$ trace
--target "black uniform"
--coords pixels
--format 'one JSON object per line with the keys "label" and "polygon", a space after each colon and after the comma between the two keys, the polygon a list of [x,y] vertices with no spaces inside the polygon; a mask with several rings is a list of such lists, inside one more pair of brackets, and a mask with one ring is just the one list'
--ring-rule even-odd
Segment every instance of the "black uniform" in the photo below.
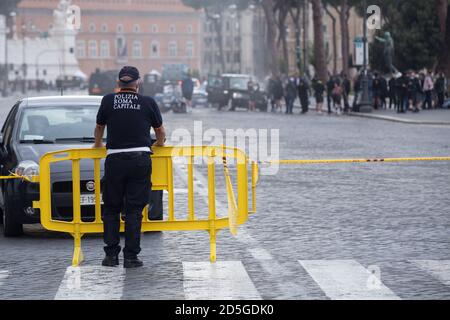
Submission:
{"label": "black uniform", "polygon": [[322,82],[323,81],[317,80],[313,82],[313,88],[316,101],[316,103],[323,103],[324,99],[323,97],[325,89],[325,87]]}
{"label": "black uniform", "polygon": [[[139,95],[134,91],[127,89],[115,94],[106,95],[103,99],[97,117],[97,124],[107,126],[107,143],[108,155],[105,162],[104,186],[103,193],[104,208],[103,212],[105,251],[107,256],[117,256],[121,249],[119,233],[121,212],[125,213],[125,242],[124,255],[125,259],[135,259],[140,251],[140,238],[142,219],[142,210],[148,203],[150,195],[152,170],[150,155],[151,140],[150,133],[151,127],[158,128],[162,126],[162,118],[157,105],[152,98]],[[136,148],[147,150],[141,151],[132,151]]]}
{"label": "black uniform", "polygon": [[334,86],[334,82],[333,78],[330,77],[326,84],[327,96],[327,103],[328,113],[331,113],[331,107],[332,97],[332,93]]}
{"label": "black uniform", "polygon": [[351,84],[350,80],[345,77],[344,76],[343,83],[343,87],[344,107],[344,111],[346,112],[349,110],[350,106],[348,100],[350,93],[351,88]]}
{"label": "black uniform", "polygon": [[389,100],[390,98],[389,105],[389,109],[393,108],[392,107],[392,105],[394,105],[394,109],[397,109],[398,100],[397,99],[397,95],[396,80],[393,76],[389,81],[388,83],[389,89]]}
{"label": "black uniform", "polygon": [[442,75],[440,75],[436,81],[435,84],[435,88],[438,98],[438,107],[441,108],[443,107],[445,99],[445,92],[446,90],[445,85],[446,81],[444,76]]}
{"label": "black uniform", "polygon": [[302,110],[302,113],[304,113],[308,112],[309,108],[309,93],[308,95],[309,88],[308,84],[305,80],[301,78],[298,85],[298,92]]}

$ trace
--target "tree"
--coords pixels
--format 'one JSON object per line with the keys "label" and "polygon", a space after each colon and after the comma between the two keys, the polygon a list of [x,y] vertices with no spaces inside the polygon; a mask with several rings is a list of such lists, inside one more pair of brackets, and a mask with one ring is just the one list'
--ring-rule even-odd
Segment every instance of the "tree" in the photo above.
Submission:
{"label": "tree", "polygon": [[444,71],[447,77],[450,77],[450,0],[439,0],[437,4],[437,8],[439,17],[441,36],[443,40],[443,46],[439,57],[438,64],[438,69]]}
{"label": "tree", "polygon": [[324,7],[327,14],[332,21],[332,34],[333,58],[333,74],[337,74],[337,36],[336,23],[336,19],[329,9],[329,8],[328,4],[324,4]]}
{"label": "tree", "polygon": [[314,38],[314,47],[315,65],[316,77],[324,82],[327,80],[327,69],[326,62],[324,41],[323,24],[323,9],[324,11],[322,0],[311,0],[312,4],[313,12]]}
{"label": "tree", "polygon": [[289,12],[289,8],[291,4],[291,1],[276,1],[274,11],[278,29],[278,36],[277,45],[282,47],[284,68],[283,72],[287,72],[289,69],[289,57],[287,41],[287,37],[286,22]]}
{"label": "tree", "polygon": [[[427,0],[429,1],[415,0],[402,1],[394,0],[371,0],[371,4],[378,5],[382,10],[382,20],[383,24],[382,29],[377,32],[381,35],[386,31],[390,32],[395,42],[395,56],[394,65],[403,72],[409,69],[418,70],[425,68],[432,69],[443,69],[447,76],[450,76],[450,22],[448,18],[448,14],[450,5],[450,0]],[[373,62],[382,61],[380,58],[375,61],[371,59],[372,68],[382,69],[382,65]],[[361,15],[363,11],[362,5],[356,5],[357,11]],[[373,44],[374,50],[379,50],[380,46]],[[445,32],[443,20],[446,19]],[[447,4],[447,10],[443,9],[445,4]]]}
{"label": "tree", "polygon": [[267,26],[267,33],[268,55],[268,59],[269,67],[271,71],[272,75],[277,76],[280,74],[279,61],[278,56],[278,52],[276,43],[277,27],[274,11],[275,6],[274,0],[262,0],[261,4],[265,15]]}
{"label": "tree", "polygon": [[350,15],[350,10],[356,5],[362,2],[359,0],[323,0],[327,6],[327,4],[334,8],[338,14],[339,18],[341,34],[341,41],[343,73],[349,74],[350,42],[349,28],[348,23]]}
{"label": "tree", "polygon": [[297,66],[299,73],[301,73],[302,67],[301,59],[300,30],[300,18],[302,10],[302,7],[306,6],[305,5],[307,0],[290,0],[289,13],[294,25],[295,29],[296,52]]}

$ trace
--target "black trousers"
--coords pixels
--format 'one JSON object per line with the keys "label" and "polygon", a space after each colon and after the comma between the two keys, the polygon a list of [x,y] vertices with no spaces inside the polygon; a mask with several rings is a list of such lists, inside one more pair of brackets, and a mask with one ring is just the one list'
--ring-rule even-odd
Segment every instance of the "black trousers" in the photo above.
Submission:
{"label": "black trousers", "polygon": [[438,93],[437,94],[438,98],[439,108],[442,108],[444,104],[445,100],[445,96],[444,92],[440,92]]}
{"label": "black trousers", "polygon": [[429,110],[430,109],[432,108],[432,92],[430,89],[429,91],[425,91],[425,99],[422,105],[422,107],[424,110],[426,105],[427,105]]}
{"label": "black trousers", "polygon": [[149,201],[151,185],[151,173],[152,169],[150,156],[150,152],[132,152],[128,153],[120,153],[107,156],[105,163],[105,170],[103,196],[104,206],[103,214],[105,251],[108,256],[118,255],[121,249],[120,244],[120,213],[122,212],[125,217],[125,238],[124,257],[130,259],[135,258],[141,251],[140,244],[142,217],[142,211]]}
{"label": "black trousers", "polygon": [[149,205],[149,219],[152,220],[163,220],[163,191],[157,190],[156,191],[152,191],[150,192]]}

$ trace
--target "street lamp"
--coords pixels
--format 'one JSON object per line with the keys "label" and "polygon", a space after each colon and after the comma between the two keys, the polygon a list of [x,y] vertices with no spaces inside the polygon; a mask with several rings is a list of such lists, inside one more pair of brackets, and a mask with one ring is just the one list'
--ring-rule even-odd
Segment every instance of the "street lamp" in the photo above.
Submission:
{"label": "street lamp", "polygon": [[[5,97],[8,95],[9,77],[8,53],[8,37],[12,32],[14,30],[10,29],[6,20],[7,17],[5,16],[5,54],[4,73],[5,71],[4,77],[4,81],[2,91],[2,96]],[[9,15],[9,16],[14,19],[17,13],[13,12],[12,11]]]}
{"label": "street lamp", "polygon": [[363,72],[361,84],[362,86],[362,95],[360,100],[358,104],[359,112],[364,113],[369,113],[373,111],[372,103],[369,99],[369,90],[368,86],[369,82],[367,71],[367,57],[366,59],[367,51],[367,4],[366,0],[364,0],[363,5],[364,12],[363,27]]}
{"label": "street lamp", "polygon": [[27,30],[27,26],[24,24],[22,24],[22,57],[23,61],[22,68],[22,73],[23,77],[22,84],[22,93],[25,94],[26,94],[27,88],[27,82],[26,80],[27,76],[27,72],[26,67],[27,69],[26,60],[26,51],[25,47],[26,43],[26,39],[25,38]]}

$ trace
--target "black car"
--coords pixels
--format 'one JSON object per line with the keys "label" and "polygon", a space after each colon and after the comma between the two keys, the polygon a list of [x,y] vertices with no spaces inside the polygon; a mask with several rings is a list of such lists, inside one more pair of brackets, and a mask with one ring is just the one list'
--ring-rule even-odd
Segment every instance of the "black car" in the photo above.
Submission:
{"label": "black car", "polygon": [[103,71],[97,70],[91,74],[89,81],[89,95],[96,95],[103,96],[107,94],[112,93],[116,91],[117,76],[119,72],[118,70],[113,70]]}
{"label": "black car", "polygon": [[[52,97],[27,98],[19,101],[12,107],[1,130],[0,139],[0,153],[1,175],[8,175],[12,172],[22,175],[37,175],[39,171],[39,160],[45,153],[58,150],[80,148],[90,148],[94,142],[93,134],[96,121],[96,116],[102,98],[94,96],[60,96]],[[23,233],[23,224],[40,223],[40,211],[32,208],[32,201],[39,200],[39,184],[17,179],[13,180],[0,180],[0,206],[3,217],[4,231],[4,236],[17,236]],[[72,200],[72,170],[70,161],[63,161],[51,165],[52,205],[52,217],[57,220],[68,221],[72,220],[73,215]],[[81,190],[81,213],[83,221],[94,221],[94,207],[91,201],[94,195],[93,185],[94,177],[94,167],[93,160],[80,160]]]}
{"label": "black car", "polygon": [[[208,102],[212,104],[217,104],[219,110],[226,106],[232,111],[238,108],[249,108],[250,93],[248,89],[248,84],[251,79],[250,75],[240,74],[224,74],[220,76],[208,76],[208,84],[206,89],[208,96]],[[267,111],[267,100],[263,91],[259,91],[255,93],[256,107],[261,111]]]}
{"label": "black car", "polygon": [[163,93],[163,84],[161,83],[161,79],[155,74],[148,74],[143,76],[142,82],[140,86],[140,92],[141,94],[154,97],[157,94]]}

